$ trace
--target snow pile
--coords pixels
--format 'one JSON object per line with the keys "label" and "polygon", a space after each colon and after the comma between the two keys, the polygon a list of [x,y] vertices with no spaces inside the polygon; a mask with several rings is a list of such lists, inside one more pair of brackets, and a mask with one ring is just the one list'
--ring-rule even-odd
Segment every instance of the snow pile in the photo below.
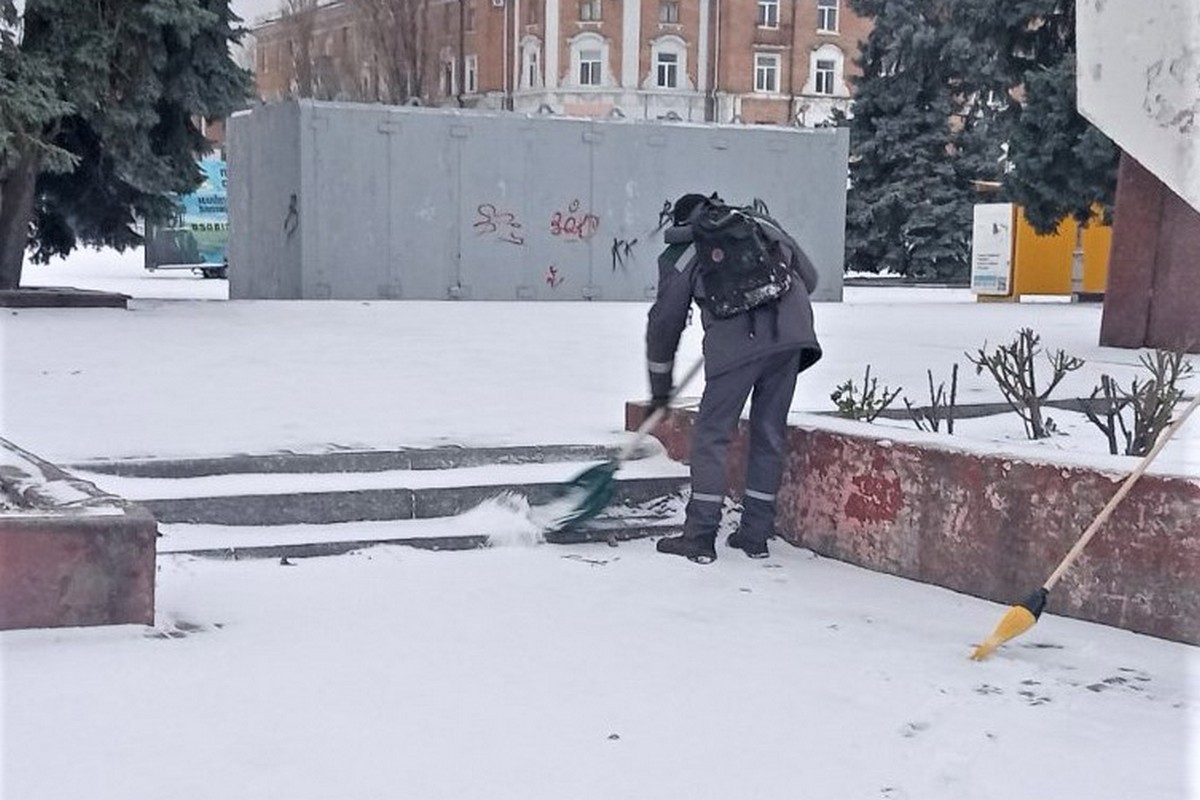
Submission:
{"label": "snow pile", "polygon": [[487,532],[489,546],[533,546],[544,542],[542,529],[531,517],[531,507],[527,498],[518,492],[504,492],[457,516],[465,529],[483,530]]}
{"label": "snow pile", "polygon": [[0,501],[5,501],[0,507],[5,513],[40,514],[50,511],[67,512],[84,515],[118,515],[125,512],[120,498],[103,494],[94,485],[66,474],[51,465],[45,464],[34,456],[9,442],[0,438]]}

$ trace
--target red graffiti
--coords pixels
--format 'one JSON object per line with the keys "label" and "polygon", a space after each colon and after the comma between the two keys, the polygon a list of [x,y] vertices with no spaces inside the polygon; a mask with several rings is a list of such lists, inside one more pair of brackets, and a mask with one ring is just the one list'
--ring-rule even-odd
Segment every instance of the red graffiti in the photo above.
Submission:
{"label": "red graffiti", "polygon": [[600,218],[591,212],[580,214],[581,204],[577,197],[569,203],[565,214],[561,211],[555,211],[550,220],[550,230],[553,236],[563,236],[571,240],[588,240],[599,230]]}
{"label": "red graffiti", "polygon": [[522,226],[513,212],[499,210],[494,204],[484,203],[477,206],[477,218],[473,225],[477,235],[495,234],[500,241],[518,245],[524,245],[524,236],[520,233]]}
{"label": "red graffiti", "polygon": [[845,512],[848,517],[864,522],[886,523],[895,521],[901,509],[903,498],[900,482],[897,478],[886,478],[875,475],[859,475],[851,479],[857,491],[848,498],[845,505]]}

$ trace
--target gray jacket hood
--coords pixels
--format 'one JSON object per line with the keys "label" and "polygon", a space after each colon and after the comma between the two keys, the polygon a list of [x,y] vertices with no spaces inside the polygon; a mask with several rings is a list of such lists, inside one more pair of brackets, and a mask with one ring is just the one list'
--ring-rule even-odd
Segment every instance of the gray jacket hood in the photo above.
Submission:
{"label": "gray jacket hood", "polygon": [[689,223],[682,225],[678,225],[667,228],[664,232],[664,242],[669,245],[672,244],[678,244],[689,243],[693,241],[693,226]]}

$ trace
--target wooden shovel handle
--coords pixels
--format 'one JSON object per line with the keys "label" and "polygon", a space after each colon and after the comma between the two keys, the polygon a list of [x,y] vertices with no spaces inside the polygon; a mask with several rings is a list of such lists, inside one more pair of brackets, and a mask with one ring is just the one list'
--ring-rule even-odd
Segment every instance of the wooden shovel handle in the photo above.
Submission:
{"label": "wooden shovel handle", "polygon": [[[624,462],[634,453],[643,439],[652,432],[665,417],[667,413],[667,408],[663,407],[657,409],[645,418],[636,431],[634,436],[621,451],[618,457],[618,462]],[[687,386],[700,370],[704,362],[702,357],[694,362],[673,389],[668,399],[668,404],[676,398],[683,388]]]}
{"label": "wooden shovel handle", "polygon": [[1127,494],[1151,463],[1200,403],[1200,392],[1198,392],[1181,414],[1160,436],[1152,448],[1140,461],[1100,512],[1043,585],[1048,592],[1055,585],[1086,546],[1090,540],[1111,515],[1114,509]]}

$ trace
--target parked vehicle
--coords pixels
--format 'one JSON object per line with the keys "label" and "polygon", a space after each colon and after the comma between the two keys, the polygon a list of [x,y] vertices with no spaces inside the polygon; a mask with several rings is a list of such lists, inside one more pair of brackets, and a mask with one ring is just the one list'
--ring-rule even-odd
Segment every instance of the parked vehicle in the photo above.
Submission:
{"label": "parked vehicle", "polygon": [[165,225],[145,224],[145,268],[152,272],[161,269],[190,269],[206,278],[223,279],[227,277],[228,264],[226,252],[228,237],[228,222],[226,184],[226,164],[221,157],[209,157],[198,162],[204,174],[204,181],[194,192],[178,197],[178,214]]}

